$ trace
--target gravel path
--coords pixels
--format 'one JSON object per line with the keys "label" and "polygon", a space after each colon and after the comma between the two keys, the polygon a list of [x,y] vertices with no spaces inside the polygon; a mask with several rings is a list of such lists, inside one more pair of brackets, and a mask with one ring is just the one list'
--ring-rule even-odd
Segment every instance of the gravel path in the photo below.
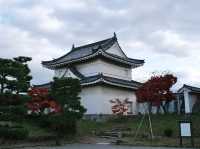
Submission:
{"label": "gravel path", "polygon": [[[175,148],[159,147],[139,147],[123,146],[110,145],[90,144],[68,144],[70,145],[66,145],[57,147],[28,147],[23,149],[178,149],[180,148]],[[182,147],[181,149],[183,149]]]}

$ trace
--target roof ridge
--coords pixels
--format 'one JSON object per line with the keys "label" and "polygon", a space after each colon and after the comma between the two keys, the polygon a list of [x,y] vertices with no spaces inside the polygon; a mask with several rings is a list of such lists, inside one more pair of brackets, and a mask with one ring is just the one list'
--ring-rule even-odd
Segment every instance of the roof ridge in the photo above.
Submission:
{"label": "roof ridge", "polygon": [[113,56],[117,58],[125,59],[126,60],[127,59],[136,61],[141,62],[145,63],[144,62],[144,59],[134,59],[126,56],[125,58],[121,56],[119,56],[115,54],[109,53],[105,51],[106,54]]}
{"label": "roof ridge", "polygon": [[189,87],[193,88],[200,89],[200,87],[193,86],[185,84],[184,83],[183,87]]}
{"label": "roof ridge", "polygon": [[95,42],[87,44],[80,46],[76,47],[75,46],[73,50],[79,50],[79,49],[92,46],[97,45],[106,41],[108,41],[114,39],[112,36],[111,38],[109,38]]}
{"label": "roof ridge", "polygon": [[58,60],[59,59],[63,58],[64,57],[77,50],[81,50],[79,49],[92,46],[97,45],[100,43],[104,43],[103,42],[111,40],[112,41],[113,39],[114,41],[116,37],[111,37],[109,38],[95,42],[88,44],[77,47],[72,48],[71,50],[62,56],[59,57],[52,60],[47,61],[42,61],[42,63],[45,62],[44,63],[53,61],[53,62]]}

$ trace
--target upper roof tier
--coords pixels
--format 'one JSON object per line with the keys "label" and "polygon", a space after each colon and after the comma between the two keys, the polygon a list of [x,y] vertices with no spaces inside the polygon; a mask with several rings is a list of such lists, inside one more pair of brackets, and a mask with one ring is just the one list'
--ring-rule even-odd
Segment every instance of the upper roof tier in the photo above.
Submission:
{"label": "upper roof tier", "polygon": [[114,36],[111,38],[106,39],[104,40],[89,44],[78,47],[75,47],[73,46],[71,51],[64,55],[56,59],[48,61],[42,61],[42,65],[50,69],[62,68],[63,66],[70,65],[72,64],[81,62],[100,57],[110,60],[113,62],[119,63],[125,65],[131,66],[133,68],[141,66],[144,64],[144,60],[135,59],[129,58],[123,53],[124,55],[123,57],[113,53],[108,52],[109,47],[110,49],[116,42],[118,45],[117,39],[115,33]]}

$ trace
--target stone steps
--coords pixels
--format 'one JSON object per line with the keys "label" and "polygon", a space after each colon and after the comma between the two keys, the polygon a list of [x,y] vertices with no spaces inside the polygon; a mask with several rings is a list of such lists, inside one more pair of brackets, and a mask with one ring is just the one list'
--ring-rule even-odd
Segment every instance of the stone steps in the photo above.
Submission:
{"label": "stone steps", "polygon": [[122,132],[130,132],[131,129],[129,128],[122,128],[118,127],[120,128],[116,127],[118,128],[113,128],[110,130],[104,131],[96,135],[99,136],[101,138],[110,139],[115,140],[123,138],[122,137]]}
{"label": "stone steps", "polygon": [[113,139],[120,138],[121,136],[121,132],[115,131],[117,132],[113,131],[107,131],[103,132],[98,136],[102,138]]}

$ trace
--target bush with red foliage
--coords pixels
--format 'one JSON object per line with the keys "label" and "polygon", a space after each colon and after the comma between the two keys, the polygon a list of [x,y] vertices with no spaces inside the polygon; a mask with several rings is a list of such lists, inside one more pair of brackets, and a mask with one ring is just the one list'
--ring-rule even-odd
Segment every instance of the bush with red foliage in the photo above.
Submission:
{"label": "bush with red foliage", "polygon": [[136,91],[137,101],[141,103],[145,103],[146,102],[151,104],[149,105],[157,106],[158,108],[162,107],[164,112],[167,112],[167,110],[165,107],[165,105],[169,103],[172,100],[176,98],[174,96],[170,89],[177,81],[177,77],[171,74],[166,74],[164,75],[160,75],[151,77],[147,82],[146,82]]}
{"label": "bush with red foliage", "polygon": [[111,100],[109,101],[113,104],[112,109],[113,114],[120,115],[126,115],[128,110],[127,104],[129,103],[128,100],[129,99],[126,99],[122,101],[118,99],[114,99],[116,100]]}
{"label": "bush with red foliage", "polygon": [[28,91],[28,95],[32,97],[32,99],[26,104],[28,109],[28,114],[35,114],[40,115],[44,114],[46,115],[50,114],[59,113],[61,112],[61,106],[53,99],[49,96],[48,89],[44,88],[32,88]]}

